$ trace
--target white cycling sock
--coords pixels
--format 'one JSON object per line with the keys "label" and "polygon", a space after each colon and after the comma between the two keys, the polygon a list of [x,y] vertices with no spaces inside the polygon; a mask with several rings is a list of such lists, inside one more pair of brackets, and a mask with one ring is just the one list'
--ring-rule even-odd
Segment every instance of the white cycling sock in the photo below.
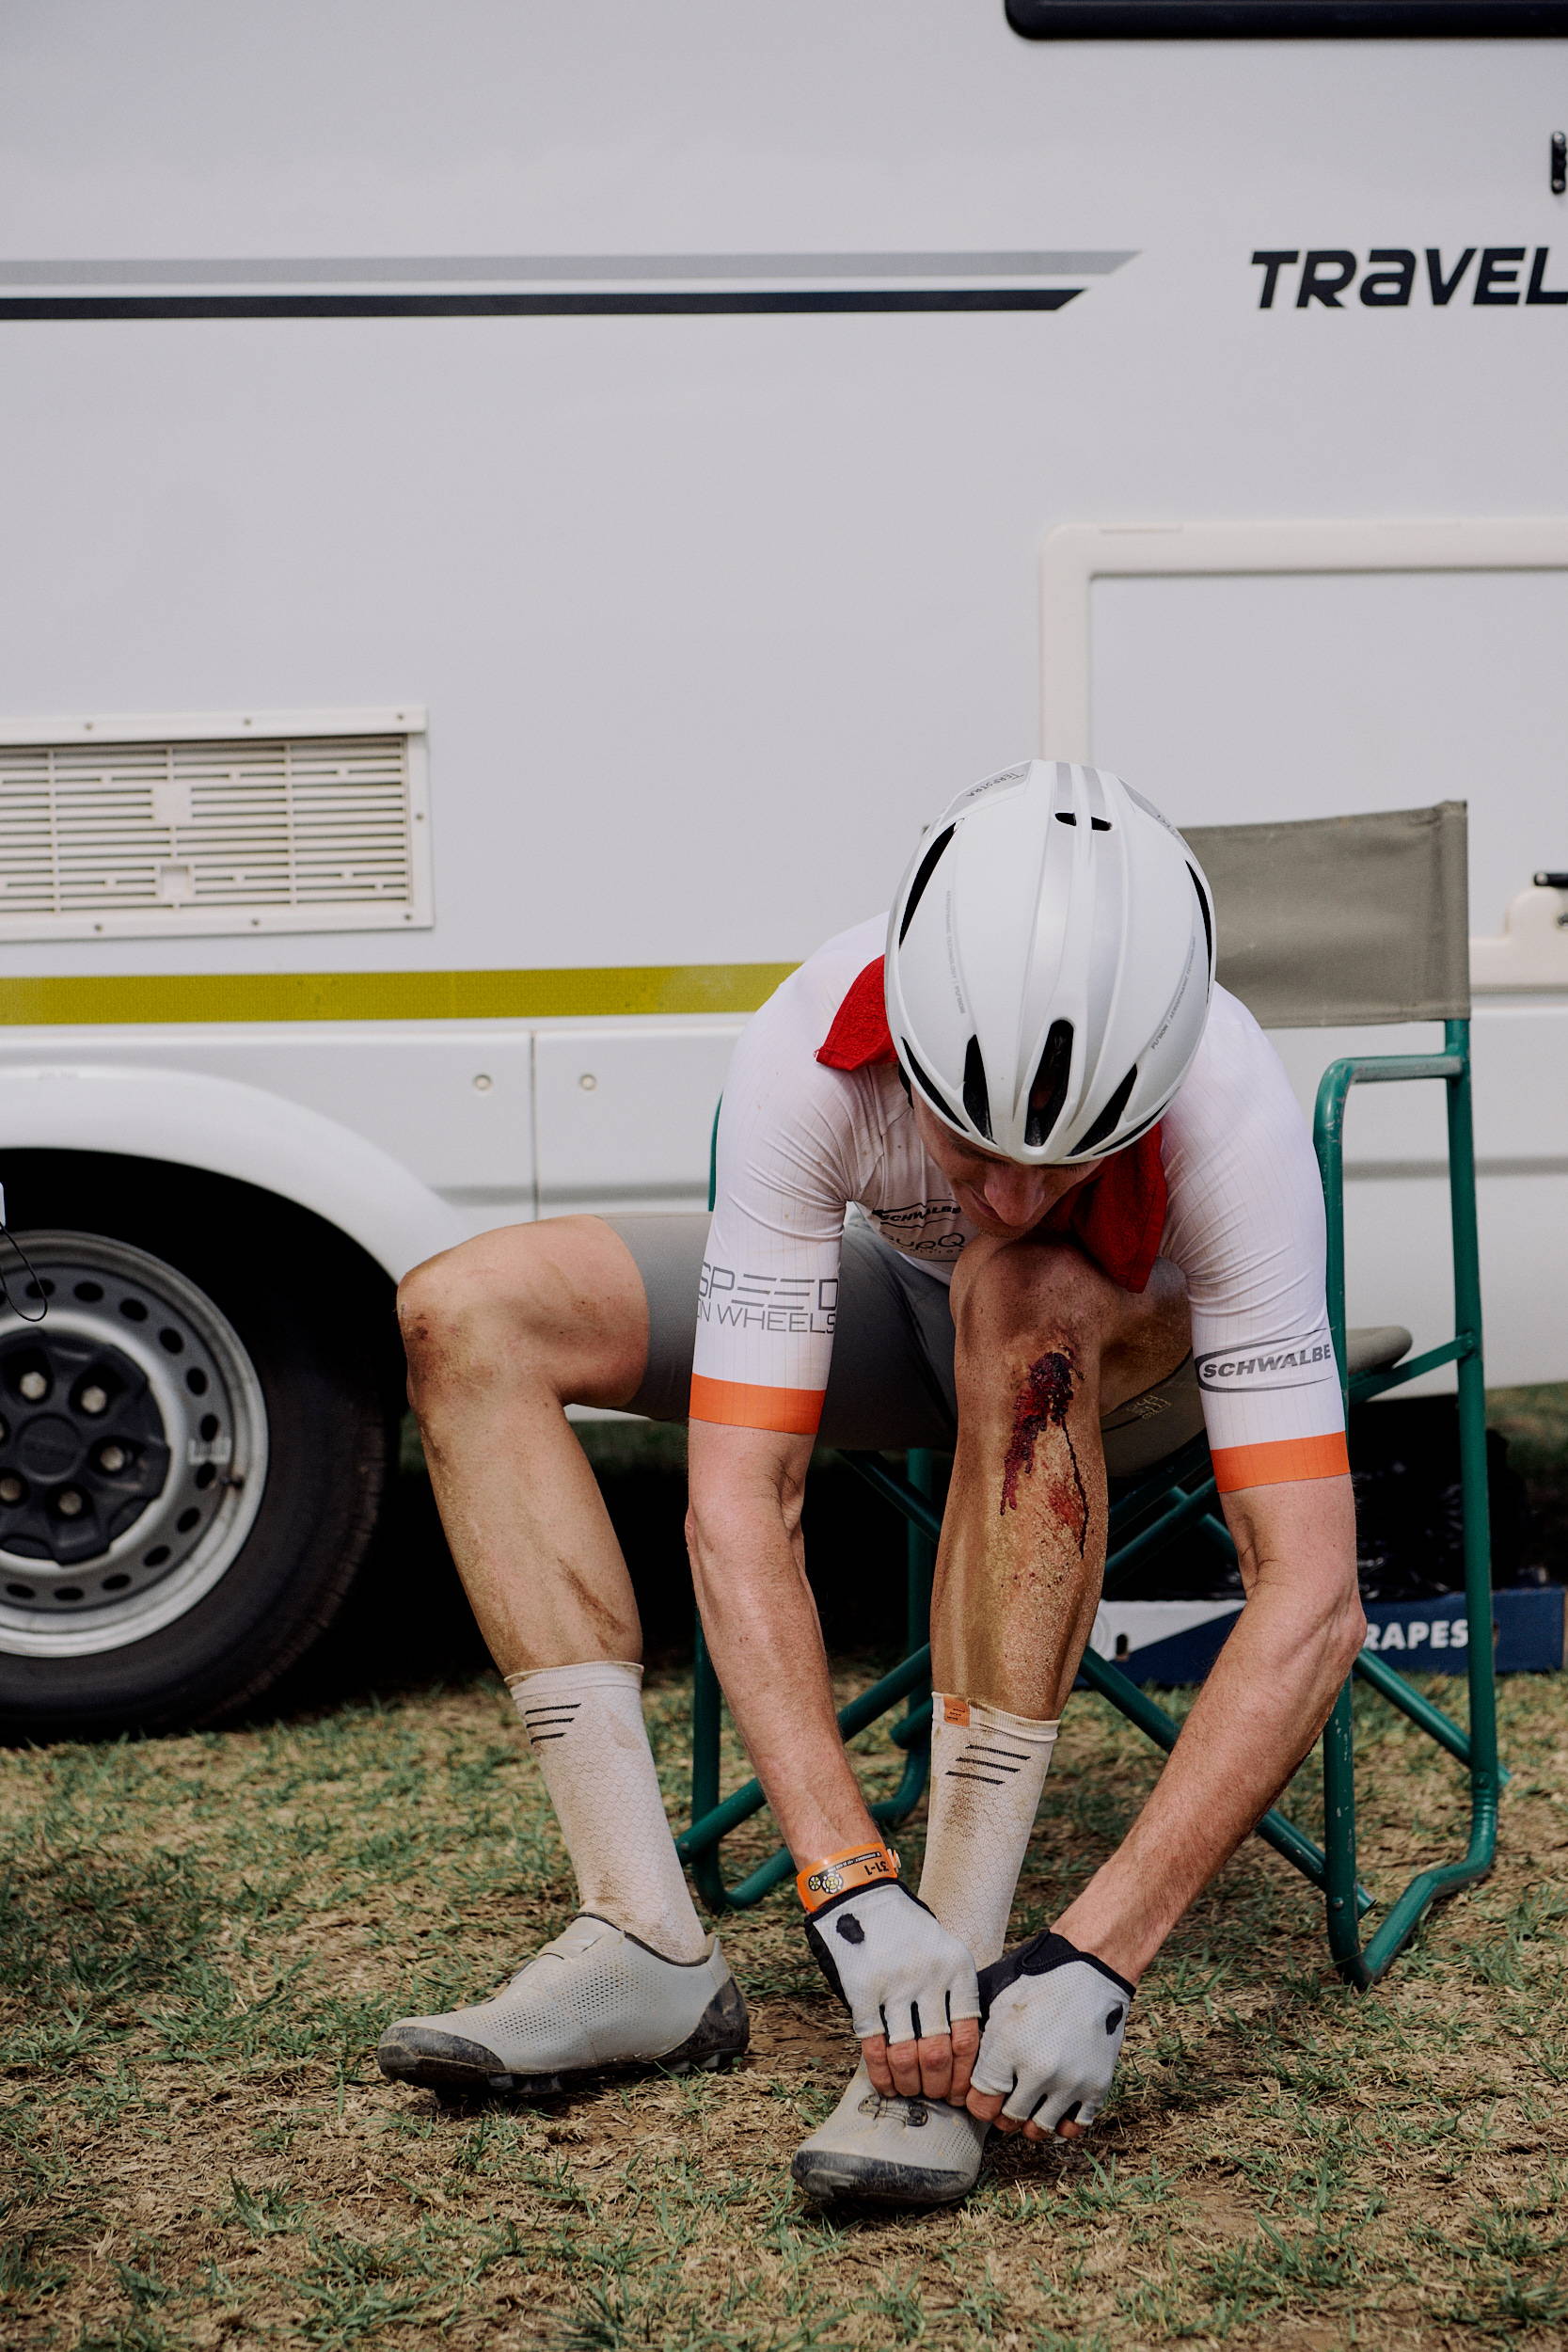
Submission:
{"label": "white cycling sock", "polygon": [[598,1661],[516,1674],[506,1678],[554,1807],[578,1881],[580,1910],[609,1920],[673,1961],[691,1961],[705,1956],[710,1942],[696,1915],[665,1814],[641,1709],[641,1665]]}
{"label": "white cycling sock", "polygon": [[928,1830],[919,1894],[943,1926],[965,1941],[978,1968],[987,1965],[1003,1951],[1013,1898],[1059,1724],[1021,1717],[986,1703],[934,1693]]}

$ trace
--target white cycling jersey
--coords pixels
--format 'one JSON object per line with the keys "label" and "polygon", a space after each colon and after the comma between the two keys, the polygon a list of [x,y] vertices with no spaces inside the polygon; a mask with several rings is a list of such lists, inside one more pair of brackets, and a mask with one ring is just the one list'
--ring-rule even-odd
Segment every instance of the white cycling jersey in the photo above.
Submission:
{"label": "white cycling jersey", "polygon": [[[882,1240],[944,1280],[976,1230],[961,1214],[940,1169],[924,1148],[895,1065],[882,1061],[851,1072],[826,1067],[816,1057],[852,982],[882,950],[885,916],[834,937],[789,977],[746,1026],[728,1073],[718,1133],[716,1204],[701,1283],[691,1398],[694,1419],[804,1435],[816,1430],[832,1357],[842,1232],[848,1214],[865,1216]],[[1340,1388],[1325,1315],[1323,1198],[1308,1130],[1275,1053],[1248,1011],[1218,988],[1199,1052],[1160,1125],[1169,1207],[1159,1250],[1184,1274],[1208,1431],[1219,1490],[1341,1474],[1347,1468]]]}

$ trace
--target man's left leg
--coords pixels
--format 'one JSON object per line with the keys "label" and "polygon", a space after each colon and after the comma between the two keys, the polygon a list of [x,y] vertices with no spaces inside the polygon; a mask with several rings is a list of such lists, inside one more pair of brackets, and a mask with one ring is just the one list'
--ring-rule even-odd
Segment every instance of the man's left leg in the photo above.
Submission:
{"label": "man's left leg", "polygon": [[1107,1491],[1101,1419],[1166,1376],[1186,1357],[1191,1340],[1184,1288],[1177,1269],[1162,1260],[1143,1294],[1123,1292],[1069,1245],[979,1241],[960,1260],[953,1285],[959,1431],[932,1601],[934,1721],[931,1802],[922,1897],[984,1966],[999,1956],[1060,1712],[1073,1683],[1100,1598],[1107,1546]]}
{"label": "man's left leg", "polygon": [[[1177,1270],[1161,1261],[1143,1295],[1122,1292],[1069,1245],[978,1240],[963,1253],[953,1284],[958,1434],[938,1560],[932,1618],[934,1708],[927,1845],[919,1893],[945,1927],[964,1938],[980,1966],[998,1957],[1066,1694],[1071,1688],[1098,1604],[1106,1547],[1106,1484],[1101,1418],[1175,1371],[1190,1347],[1185,1292]],[[830,2121],[799,2151],[794,2172],[812,2195],[943,2203],[966,2193],[976,2176],[986,2128],[964,2111],[937,2102],[879,2099],[860,2069]]]}

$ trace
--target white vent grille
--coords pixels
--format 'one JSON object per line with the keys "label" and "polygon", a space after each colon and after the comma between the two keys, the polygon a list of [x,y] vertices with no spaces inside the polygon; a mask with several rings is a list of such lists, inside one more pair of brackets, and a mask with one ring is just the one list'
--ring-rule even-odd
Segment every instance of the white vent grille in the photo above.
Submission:
{"label": "white vent grille", "polygon": [[397,928],[429,923],[427,815],[424,793],[422,712],[303,715],[296,723],[256,715],[219,720],[71,721],[48,729],[0,723],[0,938]]}

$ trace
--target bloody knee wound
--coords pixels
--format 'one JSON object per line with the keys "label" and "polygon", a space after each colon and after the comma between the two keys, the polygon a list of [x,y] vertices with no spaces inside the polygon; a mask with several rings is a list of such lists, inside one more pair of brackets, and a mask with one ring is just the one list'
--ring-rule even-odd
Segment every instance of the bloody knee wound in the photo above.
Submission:
{"label": "bloody knee wound", "polygon": [[1090,1508],[1067,1418],[1075,1391],[1077,1363],[1071,1349],[1046,1351],[1027,1368],[1015,1396],[1013,1425],[1005,1457],[999,1516],[1018,1507],[1021,1479],[1033,1473],[1037,1441],[1052,1428],[1060,1428],[1066,1443],[1071,1477],[1070,1490],[1066,1480],[1059,1482],[1065,1493],[1057,1510],[1065,1524],[1072,1524],[1081,1555],[1085,1548]]}

